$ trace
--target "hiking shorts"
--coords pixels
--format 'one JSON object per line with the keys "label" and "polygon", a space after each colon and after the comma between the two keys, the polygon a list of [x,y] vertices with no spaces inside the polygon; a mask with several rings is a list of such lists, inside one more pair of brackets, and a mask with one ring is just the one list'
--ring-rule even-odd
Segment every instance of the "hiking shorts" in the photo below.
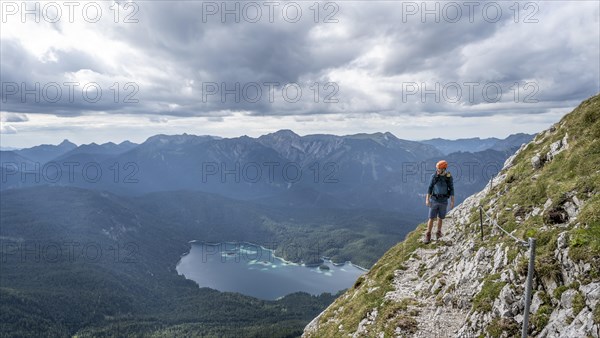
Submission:
{"label": "hiking shorts", "polygon": [[431,198],[430,202],[429,217],[430,219],[434,219],[439,217],[440,219],[444,219],[446,215],[448,202],[438,202]]}

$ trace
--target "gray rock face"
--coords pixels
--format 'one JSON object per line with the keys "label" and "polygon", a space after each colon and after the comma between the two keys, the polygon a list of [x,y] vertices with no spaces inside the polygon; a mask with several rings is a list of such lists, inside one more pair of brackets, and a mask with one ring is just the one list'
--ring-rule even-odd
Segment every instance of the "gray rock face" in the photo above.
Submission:
{"label": "gray rock face", "polygon": [[[509,284],[506,284],[501,291],[498,297],[494,302],[493,307],[493,312],[500,317],[511,317],[515,315],[518,311],[518,307],[515,303],[516,301],[516,297],[514,292]],[[511,306],[514,304],[516,306]]]}
{"label": "gray rock face", "polygon": [[572,308],[573,306],[573,302],[574,298],[577,293],[577,291],[572,289],[570,289],[562,293],[560,303],[561,301],[561,306],[566,309]]}
{"label": "gray rock face", "polygon": [[564,134],[566,135],[560,140],[555,142],[550,145],[550,150],[546,155],[547,160],[550,161],[557,155],[568,148],[568,134]]}
{"label": "gray rock face", "polygon": [[532,166],[535,170],[537,170],[541,168],[545,162],[545,158],[542,158],[542,155],[538,154],[534,155],[531,160]]}
{"label": "gray rock face", "polygon": [[568,134],[565,134],[564,138],[551,144],[548,152],[544,154],[537,153],[531,158],[531,162],[533,169],[537,170],[543,167],[546,163],[551,161],[560,153],[565,150],[569,148],[568,139]]}
{"label": "gray rock face", "polygon": [[543,211],[545,211],[552,205],[552,201],[549,197],[543,206]]}
{"label": "gray rock face", "polygon": [[563,208],[567,213],[569,217],[569,219],[576,219],[577,215],[578,215],[581,203],[575,196],[571,200],[567,201],[563,204]]}
{"label": "gray rock face", "polygon": [[561,249],[566,249],[568,245],[568,236],[567,232],[561,232],[563,233],[559,234],[557,241],[557,248],[563,250]]}
{"label": "gray rock face", "polygon": [[531,304],[530,305],[530,309],[531,313],[536,313],[539,309],[539,308],[543,303],[543,299],[542,301],[540,294],[543,292],[541,291],[537,291],[532,298]]}
{"label": "gray rock face", "polygon": [[360,337],[364,337],[368,332],[368,326],[373,323],[376,319],[378,314],[378,310],[374,308],[374,310],[368,313],[366,318],[365,318],[360,322],[357,330],[356,330],[352,336],[354,338]]}
{"label": "gray rock face", "polygon": [[589,302],[589,307],[591,308],[595,308],[600,300],[600,282],[595,282],[597,283],[591,283],[587,285],[584,285],[580,286],[580,291],[584,294],[584,298]]}

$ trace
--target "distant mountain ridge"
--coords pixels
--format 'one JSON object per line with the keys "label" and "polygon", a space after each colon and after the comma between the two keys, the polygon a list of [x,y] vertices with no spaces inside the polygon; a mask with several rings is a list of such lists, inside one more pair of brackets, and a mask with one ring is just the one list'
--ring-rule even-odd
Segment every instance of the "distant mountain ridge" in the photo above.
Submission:
{"label": "distant mountain ridge", "polygon": [[[181,190],[195,190],[219,194],[231,198],[256,201],[272,205],[295,207],[321,207],[381,209],[412,213],[411,217],[426,212],[422,199],[427,181],[439,159],[444,158],[449,161],[457,182],[458,201],[481,189],[511,153],[507,148],[518,145],[524,136],[519,135],[485,145],[488,149],[475,152],[455,152],[445,155],[433,145],[400,139],[388,132],[367,134],[363,133],[343,136],[320,134],[301,136],[290,130],[282,130],[256,138],[245,136],[230,138],[190,135],[155,135],[138,145],[130,142],[80,145],[78,148],[66,141],[57,146],[42,146],[60,155],[50,160],[59,165],[44,170],[40,182],[32,182],[32,175],[23,176],[13,167],[3,173],[2,189],[16,188],[40,184],[57,184],[112,191],[119,194],[140,194],[158,191]],[[27,159],[33,161],[46,160],[49,156],[40,156],[39,147],[20,150],[17,154],[32,154]],[[76,175],[67,175],[65,163],[76,164]],[[83,169],[91,178],[82,176]],[[58,179],[46,181],[45,176]]]}
{"label": "distant mountain ridge", "polygon": [[[494,138],[468,138],[452,140],[440,138],[416,141],[400,139],[390,132],[362,133],[339,136],[330,134],[310,134],[301,136],[288,129],[284,129],[260,136],[255,139],[259,142],[275,149],[286,158],[292,160],[298,160],[294,157],[295,151],[308,152],[322,151],[326,152],[329,150],[318,148],[317,141],[325,141],[332,142],[333,147],[339,146],[343,139],[370,140],[386,147],[413,148],[419,151],[433,152],[431,148],[423,147],[419,148],[417,144],[436,147],[442,154],[447,155],[454,152],[476,152],[491,149],[503,151],[512,149],[530,141],[534,135],[521,133],[513,134],[504,139]],[[109,142],[103,144],[91,143],[78,146],[66,139],[57,145],[45,144],[32,147],[19,149],[9,147],[0,149],[4,151],[13,151],[26,158],[44,163],[70,152],[75,153],[117,153],[130,150],[139,145],[127,140],[117,144]],[[185,133],[178,135],[171,135],[159,134],[150,137],[140,144],[147,145],[159,145],[166,146],[176,144],[194,143],[198,144],[208,140],[222,140],[222,137],[207,135],[194,135]]]}
{"label": "distant mountain ridge", "polygon": [[18,150],[15,152],[24,157],[36,162],[45,163],[62,155],[76,148],[78,146],[66,139],[59,144],[55,145],[45,144],[23,149]]}
{"label": "distant mountain ridge", "polygon": [[119,144],[116,144],[112,142],[108,142],[103,144],[89,143],[91,144],[83,144],[51,160],[51,161],[58,162],[77,161],[79,156],[87,156],[88,157],[87,161],[100,161],[108,157],[118,155],[126,152],[134,148],[139,145],[128,141],[124,141]]}
{"label": "distant mountain ridge", "polygon": [[483,151],[488,149],[492,149],[500,151],[505,151],[507,150],[513,152],[520,147],[521,144],[529,142],[536,135],[530,134],[519,133],[517,134],[513,134],[504,139],[492,138],[488,138],[482,139],[477,137],[453,140],[449,140],[438,138],[418,141],[422,143],[431,145],[437,148],[446,155],[455,152],[463,151],[464,152],[472,152]]}

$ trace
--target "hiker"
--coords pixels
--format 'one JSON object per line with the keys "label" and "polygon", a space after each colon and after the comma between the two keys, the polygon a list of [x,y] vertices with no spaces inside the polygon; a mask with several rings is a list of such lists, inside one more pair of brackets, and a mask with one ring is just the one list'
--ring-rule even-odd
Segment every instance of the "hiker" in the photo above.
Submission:
{"label": "hiker", "polygon": [[438,219],[437,226],[436,239],[438,240],[443,237],[442,228],[442,222],[446,215],[448,203],[448,198],[451,198],[450,210],[454,207],[455,200],[453,183],[453,179],[450,172],[446,171],[448,164],[445,160],[441,160],[436,165],[436,172],[432,175],[428,190],[426,197],[426,204],[429,208],[429,216],[426,235],[423,243],[428,244],[431,240],[431,232],[433,227],[433,223],[436,217]]}

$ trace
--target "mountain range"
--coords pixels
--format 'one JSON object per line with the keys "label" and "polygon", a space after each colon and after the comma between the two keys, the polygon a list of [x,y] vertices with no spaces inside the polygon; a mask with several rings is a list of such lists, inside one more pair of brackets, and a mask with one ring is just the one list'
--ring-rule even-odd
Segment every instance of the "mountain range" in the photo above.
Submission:
{"label": "mountain range", "polygon": [[436,162],[443,157],[447,159],[458,183],[457,198],[461,200],[476,191],[498,171],[505,159],[532,135],[518,134],[503,140],[489,139],[495,141],[480,147],[470,146],[477,152],[463,152],[464,144],[473,145],[474,140],[463,140],[434,142],[446,152],[450,149],[459,150],[448,154],[425,142],[401,140],[389,133],[360,134],[343,136],[327,135],[313,135],[299,136],[288,129],[257,137],[228,138],[188,135],[155,135],[138,145],[130,142],[81,145],[77,147],[66,140],[57,146],[44,145],[16,151],[2,151],[2,189],[40,185],[63,185],[110,191],[115,193],[133,195],[159,191],[188,190],[210,192],[237,199],[250,200],[270,205],[305,207],[344,208],[362,208],[424,212],[422,202],[418,196],[422,194]]}
{"label": "mountain range", "polygon": [[431,145],[437,148],[445,155],[455,152],[477,152],[492,149],[500,151],[512,150],[512,152],[516,151],[521,144],[529,142],[533,136],[529,134],[519,133],[517,134],[513,134],[504,139],[492,138],[487,138],[483,139],[479,138],[473,138],[453,140],[447,140],[439,138],[419,141],[422,143]]}

